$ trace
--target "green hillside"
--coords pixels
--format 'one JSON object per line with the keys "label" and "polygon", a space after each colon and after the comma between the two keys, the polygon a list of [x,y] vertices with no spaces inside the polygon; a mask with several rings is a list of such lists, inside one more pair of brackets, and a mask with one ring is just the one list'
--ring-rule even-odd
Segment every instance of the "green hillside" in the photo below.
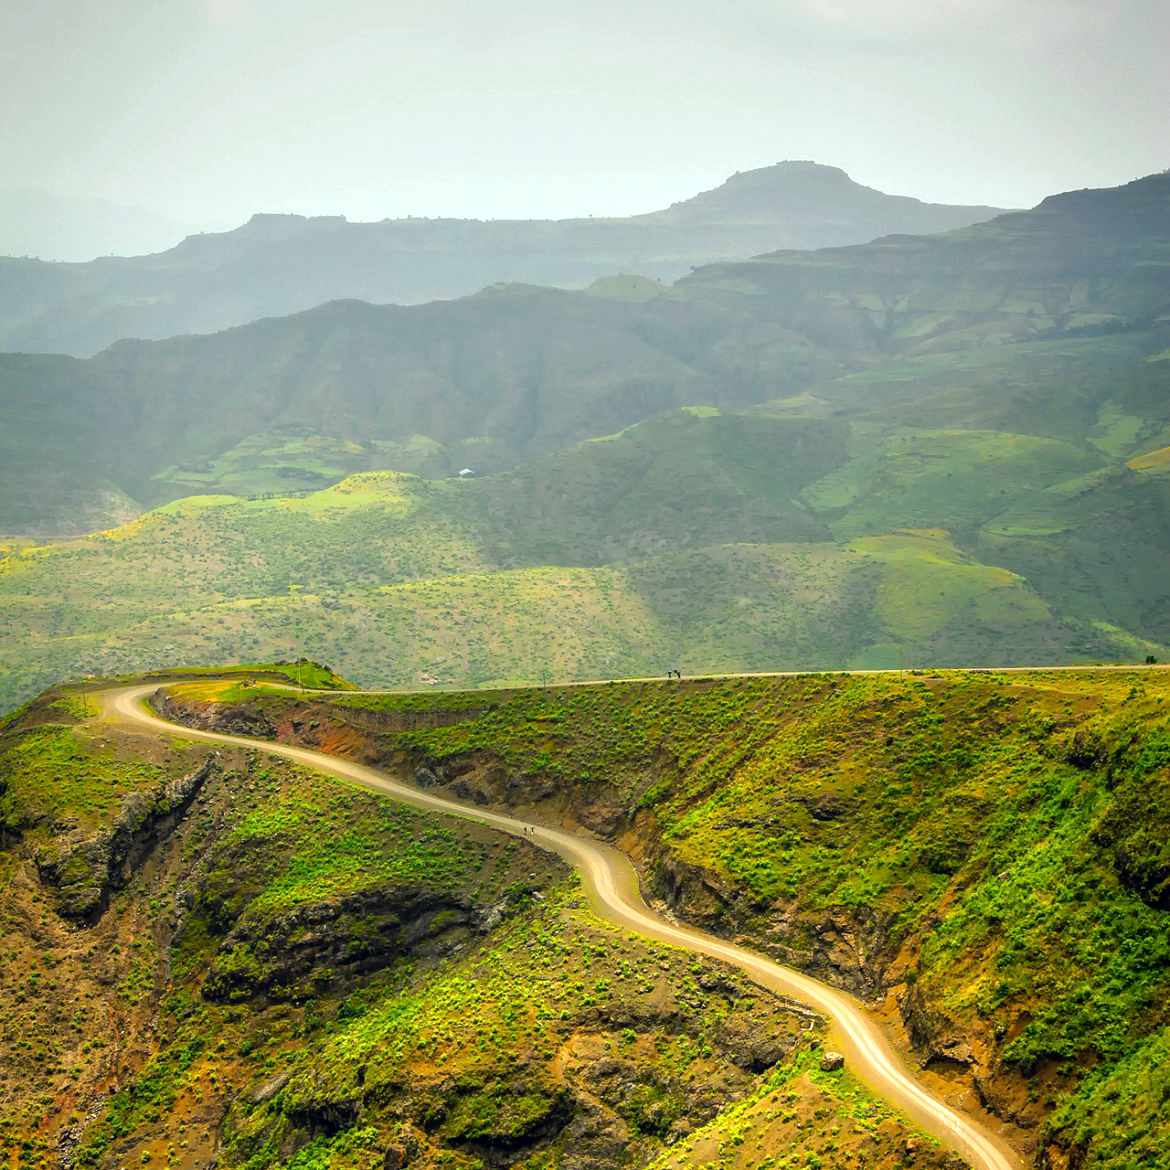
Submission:
{"label": "green hillside", "polygon": [[998,515],[1007,503],[1105,465],[1102,454],[1082,446],[1034,436],[981,430],[901,431],[880,435],[858,425],[852,445],[857,453],[846,465],[804,489],[804,499],[815,513],[828,519],[835,536],[844,537],[899,528],[944,526],[965,534]]}
{"label": "green hillside", "polygon": [[1170,641],[1162,627],[1119,596],[1074,604],[1060,574],[1016,567],[1010,556],[972,552],[983,519],[1043,493],[1041,486],[1105,461],[1099,450],[1053,440],[979,432],[901,432],[881,441],[881,460],[850,455],[866,441],[847,421],[773,409],[746,413],[691,406],[495,476],[433,480],[397,473],[359,473],[330,488],[301,496],[249,499],[214,494],[179,500],[101,534],[48,545],[13,544],[0,558],[0,701],[12,703],[61,676],[138,670],[178,660],[206,663],[310,655],[370,685],[482,685],[546,679],[656,675],[671,667],[701,672],[930,664],[993,664],[1142,659]]}
{"label": "green hillside", "polygon": [[638,297],[592,295],[514,283],[497,284],[472,297],[404,307],[342,300],[207,336],[119,342],[90,360],[22,354],[0,356],[0,533],[77,534],[104,509],[113,521],[132,508],[215,488],[249,493],[320,487],[332,477],[379,466],[434,475],[502,470],[680,406],[700,402],[735,408],[810,391],[849,412],[936,430],[955,426],[1066,438],[1071,429],[1116,446],[1167,426],[1164,390],[1170,363],[1149,361],[1170,346],[1170,177],[1158,175],[1112,190],[1055,196],[1040,207],[939,236],[892,235],[870,244],[708,265],[659,292],[640,284]]}
{"label": "green hillside", "polygon": [[[259,731],[379,761],[471,800],[533,809],[538,817],[584,824],[639,857],[644,880],[681,918],[733,935],[878,1004],[900,1025],[937,1085],[957,1099],[971,1092],[1018,1126],[1014,1136],[1037,1166],[1072,1165],[1092,1170],[1157,1167],[1170,1128],[1165,1061],[1170,934],[1166,832],[1170,675],[1156,670],[987,674],[933,673],[623,684],[466,694],[301,697],[256,687],[183,684],[173,689],[169,714],[232,727],[247,716]],[[711,1141],[692,1144],[720,1165],[735,1165],[735,1138],[716,1123]],[[743,1137],[754,1143],[770,1112],[747,1108]]]}
{"label": "green hillside", "polygon": [[[755,391],[694,361],[696,343],[722,328],[720,314],[669,296],[638,304],[527,286],[506,286],[458,301],[403,308],[344,302],[214,335],[147,344],[124,341],[85,363],[65,358],[0,355],[0,532],[80,533],[94,510],[78,517],[75,501],[89,492],[117,490],[142,506],[232,483],[234,469],[251,461],[268,471],[242,480],[249,489],[281,492],[320,485],[322,472],[377,466],[439,474],[497,470],[630,425],[666,409],[704,401],[733,406],[754,401]],[[838,369],[801,337],[785,333],[776,346],[789,371],[776,387],[793,387]]]}
{"label": "green hillside", "polygon": [[884,1169],[953,1170],[955,1162],[867,1093],[846,1071],[821,1071],[822,1027],[813,1017],[709,961],[640,939],[594,916],[569,871],[535,848],[456,819],[426,815],[280,762],[132,731],[100,719],[93,692],[59,689],[42,696],[0,730],[0,936],[0,1157],[15,1170],[70,1166],[343,1170],[579,1167],[709,1166],[711,1143],[722,1143],[729,1167],[782,1149],[801,1162]]}
{"label": "green hillside", "polygon": [[1155,324],[1170,311],[1170,174],[1162,172],[1113,189],[1077,191],[1051,196],[1032,210],[1006,214],[984,223],[934,237],[891,236],[865,245],[808,252],[778,252],[749,260],[708,266],[679,282],[678,289],[686,296],[717,297],[725,307],[736,306],[754,318],[787,324],[842,354],[925,354],[1056,337],[1106,336]]}
{"label": "green hillside", "polygon": [[[710,266],[661,291],[639,284],[636,298],[507,284],[463,300],[402,308],[346,302],[205,337],[121,343],[91,360],[27,355],[0,356],[0,702],[13,702],[65,674],[138,669],[180,658],[205,662],[315,654],[367,683],[477,685],[506,681],[748,669],[1144,659],[1170,646],[1170,532],[1165,525],[1170,392],[1170,176],[1158,175],[1116,189],[1055,196],[1034,209],[937,237],[894,236],[869,244]],[[48,544],[36,532],[77,534]]]}

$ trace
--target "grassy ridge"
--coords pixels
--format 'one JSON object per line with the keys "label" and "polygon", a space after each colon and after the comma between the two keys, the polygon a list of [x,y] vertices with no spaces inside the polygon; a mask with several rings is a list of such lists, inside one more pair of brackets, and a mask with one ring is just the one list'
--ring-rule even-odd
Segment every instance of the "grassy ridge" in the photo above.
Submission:
{"label": "grassy ridge", "polygon": [[[460,721],[444,696],[348,696],[322,707],[344,724],[346,711],[448,711],[439,727],[382,733],[382,746],[432,763],[497,758],[539,792],[548,787],[585,818],[616,809],[686,912],[731,928],[787,959],[896,1005],[927,1057],[979,1078],[984,1096],[1006,1114],[1041,1122],[1051,1148],[1078,1148],[1081,1166],[1117,1170],[1155,1165],[1170,1121],[1156,1063],[1170,1025],[1165,1009],[1170,967],[1170,859],[1165,811],[1170,772],[1170,679],[1166,674],[1085,673],[839,677],[685,684],[621,684],[478,696],[483,706]],[[289,700],[237,692],[233,699],[275,711]],[[688,872],[704,874],[702,885],[687,886]]]}
{"label": "grassy ridge", "polygon": [[[12,565],[0,578],[4,599],[1,695],[10,703],[61,672],[109,675],[163,664],[170,658],[202,663],[310,655],[369,685],[468,685],[658,674],[675,665],[693,672],[909,665],[934,661],[975,664],[1143,657],[1162,648],[1108,628],[1066,623],[1018,575],[965,557],[943,533],[927,531],[868,537],[844,546],[826,544],[717,546],[609,568],[545,567],[459,573],[377,587],[336,587],[323,582],[286,587],[278,596],[199,597],[192,578],[151,570],[151,546],[133,543],[123,570],[143,584],[138,597],[105,594],[102,581],[123,554],[121,544]],[[48,600],[49,583],[63,579],[69,598]]]}
{"label": "grassy ridge", "polygon": [[[529,846],[454,819],[426,815],[279,762],[229,751],[171,830],[144,845],[97,921],[82,929],[62,922],[38,860],[52,849],[82,851],[118,822],[126,801],[160,791],[207,755],[207,749],[95,723],[85,692],[57,692],[29,705],[0,735],[6,776],[15,776],[3,806],[21,835],[0,832],[0,870],[8,892],[0,912],[0,1025],[0,1156],[16,1170],[55,1165],[63,1148],[75,1166],[297,1167],[301,1170],[372,1170],[404,1161],[430,1170],[508,1165],[539,1170],[570,1163],[585,1169],[643,1166],[672,1149],[686,1166],[737,1156],[745,1141],[771,1141],[769,1119],[726,1110],[785,1086],[786,1149],[801,1156],[894,1167],[905,1142],[918,1142],[917,1170],[942,1170],[947,1158],[854,1085],[846,1073],[818,1074],[809,1022],[714,964],[641,940],[595,918],[564,867]],[[693,1156],[678,1144],[696,1130],[704,1139]],[[12,758],[30,760],[28,776],[6,767]]]}

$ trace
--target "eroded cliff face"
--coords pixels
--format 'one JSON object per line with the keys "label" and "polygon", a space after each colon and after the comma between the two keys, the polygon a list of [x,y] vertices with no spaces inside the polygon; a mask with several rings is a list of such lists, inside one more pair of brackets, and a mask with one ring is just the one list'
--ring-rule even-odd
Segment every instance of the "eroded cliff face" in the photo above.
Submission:
{"label": "eroded cliff face", "polygon": [[307,701],[254,688],[226,691],[284,738],[357,758],[462,798],[589,830],[615,842],[638,863],[647,896],[685,919],[748,944],[864,997],[891,1022],[938,1091],[1004,1118],[1045,1166],[1115,1169],[1148,1160],[1170,1140],[1170,975],[1170,920],[1165,909],[1170,771],[1170,673],[1114,670],[1095,672],[955,673],[697,680],[667,685],[637,682],[458,695],[354,696]]}
{"label": "eroded cliff face", "polygon": [[[324,703],[292,702],[266,707],[263,713],[239,706],[176,699],[162,694],[154,701],[168,718],[214,730],[229,730],[255,722],[264,724],[269,737],[347,756],[404,776],[423,788],[435,788],[459,800],[528,814],[545,822],[581,827],[616,844],[636,862],[648,900],[687,922],[761,950],[776,959],[856,994],[886,1015],[924,1069],[944,1092],[961,1095],[1028,1132],[1035,1129],[1046,1112],[1034,1085],[999,1059],[1004,1039],[978,1018],[953,1015],[937,994],[927,994],[914,978],[921,936],[896,936],[893,918],[864,905],[838,906],[816,913],[801,911],[793,899],[762,900],[716,871],[684,858],[651,809],[632,803],[619,788],[595,777],[574,785],[541,770],[511,767],[497,752],[480,747],[440,758],[403,745],[397,733],[408,727],[400,712],[339,709]],[[849,804],[830,793],[818,798],[812,816],[848,828]],[[410,711],[409,729],[450,725],[469,718],[464,711]],[[677,768],[673,755],[661,750],[643,781],[651,790]]]}
{"label": "eroded cliff face", "polygon": [[[638,864],[648,894],[688,921],[728,937],[743,935],[771,955],[872,1001],[890,987],[889,973],[905,966],[906,957],[890,939],[889,920],[863,906],[811,916],[794,914],[788,902],[753,899],[742,887],[710,869],[684,859],[664,836],[653,812],[632,804],[619,788],[592,777],[582,784],[569,784],[545,771],[513,768],[495,752],[481,747],[441,759],[401,746],[396,733],[421,727],[448,726],[474,716],[478,712],[452,711],[381,712],[337,709],[311,702],[290,704],[278,713],[261,713],[249,706],[182,700],[161,692],[152,700],[163,715],[187,725],[236,734],[250,734],[242,728],[257,727],[263,736],[345,756],[404,775],[422,788],[436,788],[455,798],[484,806],[526,810],[553,823],[575,824],[616,843]],[[645,784],[651,788],[670,773],[676,761],[664,752],[647,773]],[[826,820],[844,817],[840,801],[826,795],[814,814]]]}
{"label": "eroded cliff face", "polygon": [[[316,1158],[338,1167],[569,1167],[586,1170],[644,1166],[667,1153],[678,1167],[702,1165],[721,1146],[758,1160],[781,1147],[878,1170],[945,1170],[954,1160],[914,1136],[841,1073],[820,1070],[821,1023],[813,1014],[701,959],[641,941],[596,921],[562,864],[533,847],[460,821],[424,815],[242,748],[208,749],[99,724],[52,704],[0,735],[0,753],[41,752],[52,764],[16,777],[1,810],[15,830],[0,849],[7,894],[0,919],[8,949],[0,968],[0,1083],[9,1116],[0,1144],[37,1166],[70,1168],[160,1164],[186,1169],[277,1166]],[[283,715],[168,706],[168,713],[236,733],[263,733],[358,751],[385,764],[377,738],[305,708]],[[552,816],[560,794],[479,756],[439,767],[416,761],[420,782],[445,784],[485,800],[527,801]],[[597,807],[591,823],[618,831],[627,821]],[[48,812],[42,782],[62,786]]]}
{"label": "eroded cliff face", "polygon": [[89,833],[68,817],[52,822],[50,838],[34,850],[35,863],[42,882],[54,890],[57,911],[62,917],[92,926],[108,908],[112,892],[125,888],[147,859],[163,845],[180,824],[207,780],[220,771],[217,753],[210,753],[205,760],[190,772],[165,783],[151,791],[132,793],[123,798],[112,825]]}

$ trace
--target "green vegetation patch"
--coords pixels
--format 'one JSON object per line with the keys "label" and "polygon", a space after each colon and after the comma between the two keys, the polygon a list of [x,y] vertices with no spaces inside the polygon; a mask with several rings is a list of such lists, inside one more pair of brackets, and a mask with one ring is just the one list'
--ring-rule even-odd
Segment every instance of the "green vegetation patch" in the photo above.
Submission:
{"label": "green vegetation patch", "polygon": [[805,489],[802,496],[814,511],[830,515],[833,532],[839,538],[886,532],[898,528],[945,528],[961,530],[977,526],[1002,511],[1009,502],[1100,465],[1100,457],[1074,445],[1053,439],[991,431],[944,430],[896,433],[882,440],[865,442],[863,449],[844,467]]}
{"label": "green vegetation patch", "polygon": [[[984,1037],[997,1051],[1001,1076],[1035,1084],[1035,1107],[1053,1110],[1060,1133],[1072,1132],[1074,1116],[1063,1103],[1091,1097],[1098,1112],[1114,1104],[1113,1124],[1125,1127],[1125,1110],[1141,1109],[1126,1062],[1166,1025],[1170,977],[1170,819],[1170,679],[1162,672],[925,674],[618,684],[486,696],[487,706],[458,719],[458,703],[443,709],[444,695],[429,698],[443,725],[392,733],[390,741],[431,761],[490,754],[539,786],[547,778],[577,808],[599,804],[653,814],[655,841],[673,867],[693,867],[711,879],[695,889],[692,912],[719,920],[734,905],[736,929],[769,940],[778,913],[786,923],[785,952],[822,964],[821,931],[843,916],[873,940],[873,963],[908,962],[913,996],[946,1028]],[[368,696],[367,710],[402,709],[403,699]],[[412,697],[409,709],[421,714],[427,705]],[[726,891],[723,907],[708,891]],[[859,978],[851,967],[837,977]]]}
{"label": "green vegetation patch", "polygon": [[152,762],[106,742],[100,731],[82,724],[93,708],[84,695],[65,693],[30,706],[10,720],[0,741],[0,828],[18,831],[63,818],[75,822],[80,829],[91,829],[109,821],[127,794],[158,789],[169,776],[165,764]]}

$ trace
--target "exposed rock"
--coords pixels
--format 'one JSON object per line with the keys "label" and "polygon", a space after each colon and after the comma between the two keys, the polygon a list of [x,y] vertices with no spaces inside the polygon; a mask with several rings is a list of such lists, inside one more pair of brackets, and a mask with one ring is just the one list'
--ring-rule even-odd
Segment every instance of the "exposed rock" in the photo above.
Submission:
{"label": "exposed rock", "polygon": [[845,1056],[839,1052],[826,1050],[821,1056],[820,1067],[825,1072],[837,1071],[843,1068],[845,1064]]}
{"label": "exposed rock", "polygon": [[910,1039],[919,1053],[923,1065],[950,1064],[967,1068],[975,1066],[977,1062],[968,1039],[948,1017],[928,1004],[919,984],[914,983],[899,997],[899,1008]]}
{"label": "exposed rock", "polygon": [[562,1170],[596,1170],[600,1167],[622,1165],[629,1142],[629,1130],[620,1118],[590,1099],[579,1099],[575,1114],[562,1133],[564,1152],[561,1157]]}
{"label": "exposed rock", "polygon": [[826,822],[839,820],[846,816],[854,808],[852,803],[833,793],[824,793],[811,798],[801,799],[800,803],[804,805],[815,820]]}
{"label": "exposed rock", "polygon": [[791,1052],[795,1045],[794,1037],[788,1033],[763,1030],[753,1026],[752,1020],[732,1014],[720,1022],[716,1029],[716,1040],[720,1047],[729,1054],[733,1063],[749,1072],[760,1073],[770,1068]]}
{"label": "exposed rock", "polygon": [[425,1137],[404,1123],[387,1143],[383,1160],[384,1170],[402,1170],[413,1162],[424,1150],[426,1143]]}
{"label": "exposed rock", "polygon": [[273,1098],[289,1081],[291,1073],[286,1070],[271,1078],[255,1089],[251,1096],[252,1104],[261,1104]]}
{"label": "exposed rock", "polygon": [[653,869],[655,885],[662,893],[668,905],[682,916],[715,930],[734,900],[734,891],[716,876],[703,868],[689,864],[666,852],[660,852],[654,859]]}
{"label": "exposed rock", "polygon": [[1086,1147],[1081,1145],[1067,1147],[1051,1141],[1040,1149],[1036,1161],[1037,1170],[1082,1170],[1086,1161]]}
{"label": "exposed rock", "polygon": [[231,929],[212,962],[202,989],[203,997],[214,1002],[239,1002],[260,994],[271,1000],[303,1000],[346,978],[377,969],[407,954],[444,953],[480,926],[481,912],[471,902],[419,889],[368,890],[345,898],[299,906],[293,911],[275,918],[241,919]]}
{"label": "exposed rock", "polygon": [[107,908],[112,891],[123,888],[147,855],[172,833],[208,778],[218,770],[218,757],[213,753],[194,771],[150,792],[138,792],[125,796],[112,826],[92,836],[81,836],[75,827],[38,850],[35,861],[41,881],[55,890],[57,910],[65,918],[93,925]]}
{"label": "exposed rock", "polygon": [[162,717],[186,726],[228,734],[271,739],[276,738],[276,727],[264,716],[250,707],[210,703],[199,703],[175,699],[164,689],[160,689],[151,696],[151,704]]}
{"label": "exposed rock", "polygon": [[457,798],[483,805],[491,804],[509,806],[534,803],[557,796],[557,784],[552,778],[541,774],[523,774],[514,772],[492,753],[476,751],[444,761],[426,760],[416,767],[416,780],[421,784],[445,787],[448,792]]}
{"label": "exposed rock", "polygon": [[582,825],[601,836],[609,838],[617,835],[628,823],[628,811],[616,796],[610,799],[602,798],[580,806],[576,814]]}

